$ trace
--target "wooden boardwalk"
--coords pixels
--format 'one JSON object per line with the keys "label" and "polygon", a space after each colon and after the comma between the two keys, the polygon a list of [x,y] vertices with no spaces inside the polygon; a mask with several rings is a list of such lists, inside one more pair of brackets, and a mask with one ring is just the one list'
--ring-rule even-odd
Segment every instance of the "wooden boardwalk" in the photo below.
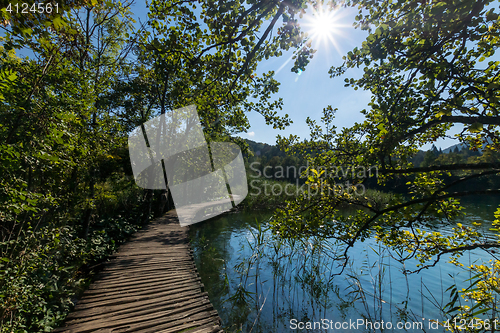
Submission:
{"label": "wooden boardwalk", "polygon": [[125,332],[158,333],[183,332],[194,333],[222,332],[220,318],[210,302],[201,282],[192,257],[192,253],[187,238],[187,228],[179,225],[175,211],[171,211],[164,216],[153,221],[144,229],[136,233],[131,240],[123,244],[77,303],[75,309],[68,316],[63,326],[52,332],[78,332],[117,333]]}

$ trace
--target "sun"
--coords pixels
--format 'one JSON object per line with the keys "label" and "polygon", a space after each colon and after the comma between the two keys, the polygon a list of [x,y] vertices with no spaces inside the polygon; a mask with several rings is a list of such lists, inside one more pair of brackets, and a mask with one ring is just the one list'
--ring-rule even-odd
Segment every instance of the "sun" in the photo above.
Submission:
{"label": "sun", "polygon": [[318,39],[324,41],[329,40],[332,42],[334,41],[333,36],[337,33],[336,18],[333,12],[328,13],[322,12],[316,12],[310,19],[310,27],[311,25],[310,34],[312,39]]}
{"label": "sun", "polygon": [[[347,11],[340,12],[337,6],[337,8],[331,6],[325,7],[318,6],[313,9],[309,9],[309,13],[304,14],[301,26],[305,29],[301,30],[307,33],[307,37],[304,44],[311,45],[316,50],[323,49],[325,55],[330,53],[330,46],[334,47],[339,56],[343,55],[339,44],[337,40],[339,37],[344,38],[348,38],[348,34],[342,29],[351,27],[349,24],[342,23],[342,19],[347,16]],[[301,51],[303,47],[300,47],[276,70],[275,75],[281,71],[286,65],[296,57],[296,53]]]}
{"label": "sun", "polygon": [[323,48],[328,50],[330,46],[333,46],[339,54],[342,54],[340,48],[338,41],[338,37],[346,38],[345,30],[343,34],[342,28],[350,27],[341,21],[347,15],[347,11],[341,11],[337,8],[329,6],[320,6],[313,9],[304,16],[304,28],[308,35],[308,41],[314,44],[318,48]]}

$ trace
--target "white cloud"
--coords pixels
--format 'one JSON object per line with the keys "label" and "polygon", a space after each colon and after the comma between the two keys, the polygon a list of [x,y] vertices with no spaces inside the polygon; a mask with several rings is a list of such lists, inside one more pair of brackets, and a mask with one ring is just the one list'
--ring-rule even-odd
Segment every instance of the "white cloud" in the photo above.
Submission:
{"label": "white cloud", "polygon": [[249,132],[247,133],[249,137],[254,137],[255,136],[255,132],[251,131],[253,132]]}

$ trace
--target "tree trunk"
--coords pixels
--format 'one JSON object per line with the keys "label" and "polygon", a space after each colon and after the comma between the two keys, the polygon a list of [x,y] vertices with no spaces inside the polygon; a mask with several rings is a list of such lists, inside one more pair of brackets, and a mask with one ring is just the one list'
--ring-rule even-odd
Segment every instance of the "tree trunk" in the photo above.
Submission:
{"label": "tree trunk", "polygon": [[143,207],[142,224],[146,224],[149,220],[149,218],[151,214],[152,202],[153,190],[149,189],[146,189],[145,192],[145,198]]}
{"label": "tree trunk", "polygon": [[[83,223],[84,233],[84,239],[88,239],[89,232],[92,213],[92,207],[89,207],[85,210]],[[93,173],[91,176],[90,183],[90,200],[92,201],[94,200],[95,192],[95,181]]]}

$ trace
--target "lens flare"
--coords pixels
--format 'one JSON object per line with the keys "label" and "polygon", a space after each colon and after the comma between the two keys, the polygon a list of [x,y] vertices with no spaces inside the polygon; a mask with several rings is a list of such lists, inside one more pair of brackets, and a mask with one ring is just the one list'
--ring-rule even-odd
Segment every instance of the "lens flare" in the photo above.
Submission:
{"label": "lens flare", "polygon": [[312,28],[310,31],[311,33],[311,38],[318,38],[323,40],[325,39],[329,39],[337,32],[335,22],[336,20],[333,13],[328,14],[323,12],[318,12],[312,20],[311,24]]}
{"label": "lens flare", "polygon": [[346,37],[341,32],[342,28],[351,27],[340,23],[342,17],[346,15],[346,11],[341,12],[338,8],[333,8],[327,6],[327,8],[323,7],[317,7],[311,10],[311,12],[304,16],[304,27],[309,36],[309,41],[315,44],[315,48],[324,48],[328,49],[332,44],[340,56],[342,54],[339,45],[337,41],[337,37]]}

